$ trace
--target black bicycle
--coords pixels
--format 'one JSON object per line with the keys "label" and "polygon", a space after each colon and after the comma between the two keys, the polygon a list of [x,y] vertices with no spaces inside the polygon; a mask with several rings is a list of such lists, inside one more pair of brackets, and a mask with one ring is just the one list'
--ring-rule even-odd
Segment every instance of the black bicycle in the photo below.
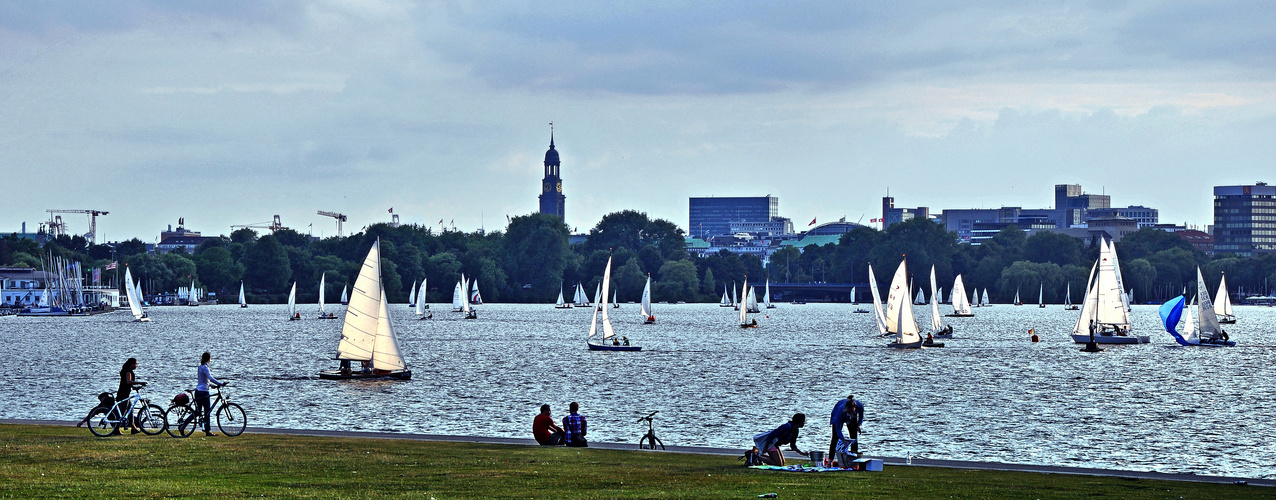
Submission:
{"label": "black bicycle", "polygon": [[[240,435],[245,430],[247,421],[245,412],[240,405],[230,402],[221,389],[225,385],[211,387],[216,392],[210,394],[210,420],[215,419],[218,427],[226,436],[234,437]],[[174,437],[187,437],[194,433],[197,428],[201,427],[202,420],[195,406],[194,395],[195,389],[185,391],[189,395],[185,401],[175,401],[165,413],[165,421],[168,425],[167,432]]]}
{"label": "black bicycle", "polygon": [[146,386],[146,382],[137,382],[131,385],[133,393],[129,398],[117,402],[109,409],[101,407],[95,408],[86,419],[89,429],[95,436],[104,437],[119,433],[122,428],[135,427],[146,435],[156,435],[162,432],[166,424],[163,409],[157,405],[151,404],[150,400],[141,396],[142,390]]}
{"label": "black bicycle", "polygon": [[659,411],[654,411],[646,417],[639,418],[635,423],[640,423],[644,421],[648,422],[648,429],[646,434],[640,438],[639,447],[641,449],[655,450],[658,445],[662,451],[666,449],[663,443],[654,433],[654,416]]}

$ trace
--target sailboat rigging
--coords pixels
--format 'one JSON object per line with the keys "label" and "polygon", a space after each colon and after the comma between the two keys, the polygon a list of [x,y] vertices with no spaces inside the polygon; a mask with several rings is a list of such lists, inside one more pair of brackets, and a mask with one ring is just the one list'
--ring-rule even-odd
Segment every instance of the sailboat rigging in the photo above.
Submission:
{"label": "sailboat rigging", "polygon": [[[623,344],[617,339],[609,317],[609,309],[607,305],[607,293],[609,293],[612,257],[608,258],[602,281],[599,286],[599,307],[595,308],[587,339],[587,345],[590,350],[617,351],[637,351],[642,350],[640,346],[629,345],[629,340],[625,336]],[[600,343],[595,343],[591,340],[597,334],[600,314],[603,334]]]}
{"label": "sailboat rigging", "polygon": [[[355,293],[347,310],[335,359],[341,361],[339,370],[320,371],[320,379],[336,380],[347,379],[376,379],[381,378],[407,380],[411,378],[411,371],[407,369],[389,315],[387,306],[388,300],[383,285],[380,271],[379,238],[369,251],[354,286]],[[362,370],[356,372],[350,368],[353,361],[363,362]]]}

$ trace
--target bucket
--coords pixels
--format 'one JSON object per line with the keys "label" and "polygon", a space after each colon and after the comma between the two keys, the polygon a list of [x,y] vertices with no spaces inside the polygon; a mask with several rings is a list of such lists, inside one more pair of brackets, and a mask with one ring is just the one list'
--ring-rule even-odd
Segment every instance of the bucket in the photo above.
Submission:
{"label": "bucket", "polygon": [[813,467],[822,467],[825,455],[825,453],[821,451],[810,451],[809,454],[811,460],[809,464]]}

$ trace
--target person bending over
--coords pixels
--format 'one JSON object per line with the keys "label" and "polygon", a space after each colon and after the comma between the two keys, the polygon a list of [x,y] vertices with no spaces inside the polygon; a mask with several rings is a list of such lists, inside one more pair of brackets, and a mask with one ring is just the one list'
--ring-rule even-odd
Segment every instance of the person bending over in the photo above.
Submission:
{"label": "person bending over", "polygon": [[[852,394],[845,399],[838,401],[833,409],[831,417],[832,435],[827,457],[834,457],[838,443],[842,440],[852,440],[851,452],[858,454],[858,436],[864,416],[864,411],[862,402],[855,399]],[[843,425],[848,430],[846,434],[842,433]]]}
{"label": "person bending over", "polygon": [[540,412],[534,419],[532,428],[535,439],[541,445],[562,445],[565,433],[563,429],[554,423],[549,405],[545,404],[540,407]]}
{"label": "person bending over", "polygon": [[806,454],[797,448],[796,441],[799,434],[799,429],[805,425],[805,415],[799,412],[793,416],[791,420],[781,425],[772,431],[754,436],[754,441],[763,462],[771,465],[782,466],[786,464],[782,451],[778,447],[789,443],[791,450],[801,454]]}

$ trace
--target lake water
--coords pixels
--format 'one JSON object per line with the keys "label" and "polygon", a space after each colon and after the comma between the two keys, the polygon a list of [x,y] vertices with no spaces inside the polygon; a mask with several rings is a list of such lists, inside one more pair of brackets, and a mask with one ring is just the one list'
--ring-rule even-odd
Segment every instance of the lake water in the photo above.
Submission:
{"label": "lake water", "polygon": [[[568,402],[580,401],[593,440],[635,443],[646,429],[634,420],[657,409],[657,434],[668,444],[747,448],[753,434],[774,428],[796,412],[809,414],[800,445],[804,449],[826,449],[831,405],[851,392],[867,404],[862,450],[870,454],[1141,470],[1276,478],[1275,348],[1267,337],[1276,330],[1276,308],[1237,307],[1238,324],[1227,326],[1236,348],[1180,348],[1159,329],[1155,306],[1134,306],[1135,332],[1152,336],[1152,345],[1110,346],[1101,354],[1082,354],[1068,336],[1078,312],[1049,307],[999,305],[975,310],[975,318],[949,318],[957,334],[944,348],[902,351],[884,348],[869,314],[851,314],[847,304],[782,305],[758,317],[761,329],[741,331],[733,310],[712,304],[656,305],[657,324],[642,326],[636,304],[614,310],[616,332],[645,347],[641,353],[590,352],[584,345],[590,309],[556,310],[547,305],[487,304],[479,307],[479,320],[463,320],[446,305],[434,305],[435,320],[418,321],[404,304],[392,306],[393,323],[414,379],[406,382],[338,382],[318,380],[317,371],[330,368],[342,321],[312,319],[314,306],[305,307],[305,321],[287,322],[283,306],[152,307],[153,323],[132,323],[127,311],[85,318],[0,318],[0,354],[6,367],[0,386],[3,418],[78,419],[94,404],[96,392],[115,389],[120,365],[130,356],[139,358],[138,378],[150,382],[148,394],[159,403],[194,385],[199,353],[212,351],[214,376],[234,381],[228,394],[247,409],[250,426],[530,437],[530,422],[542,402],[552,404],[556,419],[564,416]],[[1042,342],[1029,343],[1027,328],[1036,328]],[[918,306],[919,321],[926,322],[930,313]]]}

